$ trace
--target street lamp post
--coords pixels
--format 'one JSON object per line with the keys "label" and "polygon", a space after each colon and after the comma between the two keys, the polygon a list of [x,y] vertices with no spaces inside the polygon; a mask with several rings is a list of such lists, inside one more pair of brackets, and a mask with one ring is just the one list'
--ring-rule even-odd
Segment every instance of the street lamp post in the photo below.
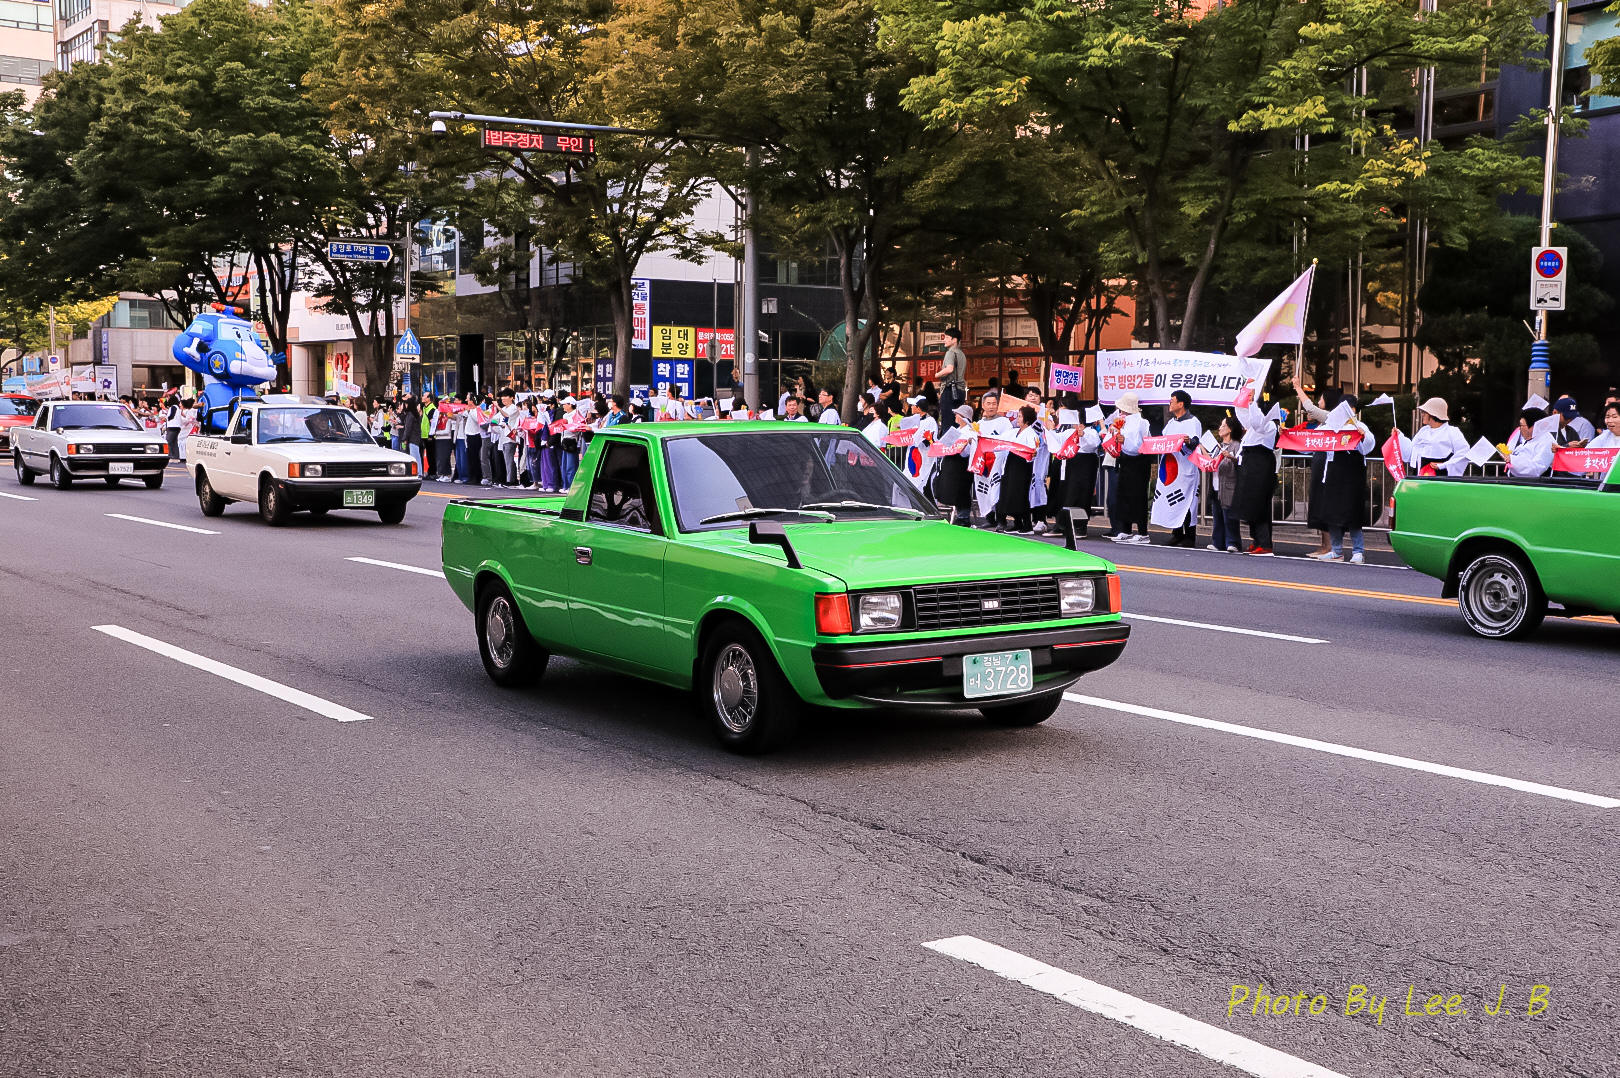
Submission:
{"label": "street lamp post", "polygon": [[[1555,0],[1550,18],[1551,49],[1546,139],[1545,143],[1540,233],[1540,247],[1551,247],[1557,168],[1568,13],[1566,0]],[[1535,334],[1528,380],[1528,394],[1550,400],[1550,346],[1548,342],[1548,311],[1538,310],[1536,316]]]}
{"label": "street lamp post", "polygon": [[[759,310],[757,270],[757,247],[754,219],[758,207],[751,181],[745,197],[743,300],[742,325],[735,329],[746,338],[742,351],[744,392],[749,409],[758,411],[759,405],[757,329]],[[446,121],[502,124],[551,130],[583,131],[604,134],[675,137],[687,141],[723,142],[728,141],[711,136],[671,134],[659,131],[495,115],[474,114],[457,111],[433,111],[428,114],[435,135],[447,135]],[[748,163],[751,169],[757,161],[757,150],[750,147]],[[711,342],[711,352],[719,351]]]}

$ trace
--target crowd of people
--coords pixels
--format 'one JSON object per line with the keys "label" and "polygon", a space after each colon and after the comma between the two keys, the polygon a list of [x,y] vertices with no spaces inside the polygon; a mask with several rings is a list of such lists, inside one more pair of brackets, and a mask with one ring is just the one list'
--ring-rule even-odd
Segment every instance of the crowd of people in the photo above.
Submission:
{"label": "crowd of people", "polygon": [[[892,372],[869,379],[855,415],[840,415],[837,391],[798,378],[784,388],[770,409],[750,413],[738,391],[727,397],[685,399],[678,386],[663,386],[650,398],[515,387],[451,397],[409,395],[350,404],[378,444],[410,453],[428,481],[557,492],[568,490],[593,432],[625,422],[758,419],[855,427],[879,446],[891,446],[897,433],[912,432],[902,443],[962,447],[941,456],[919,482],[956,524],[1034,535],[1071,523],[1077,538],[1088,538],[1101,509],[1107,520],[1095,537],[1131,544],[1149,544],[1149,522],[1168,530],[1168,546],[1197,546],[1199,471],[1209,473],[1210,550],[1271,557],[1273,500],[1278,484],[1279,435],[1305,429],[1339,432],[1333,448],[1312,452],[1307,523],[1321,538],[1314,559],[1363,563],[1368,509],[1367,460],[1381,451],[1355,396],[1329,387],[1313,397],[1294,382],[1300,425],[1287,428],[1289,413],[1276,404],[1264,411],[1251,395],[1241,406],[1225,409],[1207,435],[1187,393],[1177,391],[1153,423],[1134,394],[1123,394],[1108,411],[1071,393],[1051,396],[1011,378],[969,401],[959,336],[952,331],[938,377],[907,389]],[[1509,440],[1496,446],[1511,476],[1548,476],[1558,449],[1620,448],[1620,400],[1606,400],[1599,431],[1567,395],[1546,408],[1527,406]],[[1399,467],[1408,474],[1478,470],[1479,453],[1450,421],[1448,403],[1433,397],[1420,405],[1417,433],[1397,436]],[[123,398],[148,427],[165,431],[173,457],[184,459],[184,441],[198,426],[196,403],[178,390],[162,395]],[[996,446],[993,455],[974,452],[979,444]],[[908,449],[890,449],[899,461]]]}

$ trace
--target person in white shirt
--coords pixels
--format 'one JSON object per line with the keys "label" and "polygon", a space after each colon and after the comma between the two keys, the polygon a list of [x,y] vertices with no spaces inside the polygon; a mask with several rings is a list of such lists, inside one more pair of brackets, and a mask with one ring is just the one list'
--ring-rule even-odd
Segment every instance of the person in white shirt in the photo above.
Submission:
{"label": "person in white shirt", "polygon": [[[1197,505],[1198,477],[1191,461],[1191,452],[1203,434],[1202,422],[1190,412],[1192,397],[1183,390],[1174,390],[1168,407],[1169,417],[1162,430],[1163,435],[1181,435],[1184,439],[1181,449],[1161,459],[1151,516],[1152,522],[1172,529],[1169,546],[1197,547],[1197,530],[1194,515]],[[1171,498],[1176,498],[1176,504],[1171,504]]]}
{"label": "person in white shirt", "polygon": [[821,409],[819,420],[820,424],[835,425],[842,425],[842,421],[834,405],[834,399],[832,393],[827,388],[823,388],[819,391],[818,398]]}
{"label": "person in white shirt", "polygon": [[1518,427],[1509,443],[1508,474],[1516,477],[1533,478],[1547,475],[1551,468],[1556,447],[1554,436],[1549,430],[1537,435],[1533,428],[1547,417],[1542,409],[1530,408],[1521,413]]}
{"label": "person in white shirt", "polygon": [[1273,496],[1277,485],[1277,465],[1275,451],[1278,434],[1278,425],[1251,400],[1250,404],[1236,411],[1244,430],[1239,450],[1236,489],[1232,508],[1238,519],[1249,527],[1251,543],[1247,553],[1254,556],[1274,556],[1271,521]]}
{"label": "person in white shirt", "polygon": [[1449,409],[1446,400],[1435,397],[1424,401],[1419,410],[1422,426],[1412,438],[1408,463],[1416,472],[1428,465],[1438,470],[1443,467],[1450,476],[1463,475],[1469,463],[1467,455],[1471,445],[1459,430],[1449,424]]}
{"label": "person in white shirt", "polygon": [[1139,399],[1136,394],[1126,393],[1120,397],[1116,405],[1117,412],[1111,425],[1119,442],[1116,511],[1114,542],[1149,544],[1148,525],[1154,458],[1141,453],[1142,442],[1150,433],[1149,425],[1140,413]]}
{"label": "person in white shirt", "polygon": [[1620,447],[1620,402],[1610,402],[1605,407],[1603,415],[1605,426],[1605,430],[1595,435],[1588,443],[1587,448],[1595,449]]}
{"label": "person in white shirt", "polygon": [[178,442],[180,431],[184,424],[184,411],[177,393],[169,399],[168,406],[164,414],[164,425],[169,455],[173,459],[179,459]]}
{"label": "person in white shirt", "polygon": [[[1006,457],[996,510],[996,524],[998,531],[1009,518],[1011,522],[1008,530],[1016,534],[1033,534],[1032,513],[1030,489],[1033,477],[1033,462],[1009,450]],[[1034,407],[1022,404],[1009,395],[1003,398],[1013,404],[1012,420],[1016,427],[1008,440],[1033,449],[1039,449],[1040,435],[1036,428],[1037,412]]]}
{"label": "person in white shirt", "polygon": [[808,418],[801,413],[799,400],[795,397],[787,397],[783,406],[784,410],[781,419],[787,422],[796,422],[809,423]]}
{"label": "person in white shirt", "polygon": [[1054,481],[1053,496],[1060,514],[1067,508],[1074,523],[1076,538],[1086,537],[1095,494],[1101,435],[1101,422],[1080,426],[1080,412],[1076,409],[1063,409],[1058,412],[1060,447],[1072,431],[1077,433],[1073,457],[1057,460],[1058,471]]}
{"label": "person in white shirt", "polygon": [[1558,439],[1560,445],[1579,448],[1585,446],[1595,435],[1596,431],[1591,421],[1580,415],[1575,399],[1568,395],[1563,395],[1554,403],[1553,408],[1562,418],[1560,437]]}

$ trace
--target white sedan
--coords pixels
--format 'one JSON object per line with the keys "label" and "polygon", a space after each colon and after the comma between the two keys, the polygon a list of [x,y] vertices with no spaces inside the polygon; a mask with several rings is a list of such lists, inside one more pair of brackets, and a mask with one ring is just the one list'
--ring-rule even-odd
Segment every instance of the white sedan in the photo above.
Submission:
{"label": "white sedan", "polygon": [[385,524],[402,522],[408,502],[421,490],[419,468],[408,454],[377,446],[349,409],[313,401],[306,403],[284,397],[244,403],[238,408],[223,436],[192,436],[187,444],[186,461],[204,516],[219,516],[230,502],[255,502],[265,523],[279,527],[300,509],[320,516],[332,509],[374,510]]}

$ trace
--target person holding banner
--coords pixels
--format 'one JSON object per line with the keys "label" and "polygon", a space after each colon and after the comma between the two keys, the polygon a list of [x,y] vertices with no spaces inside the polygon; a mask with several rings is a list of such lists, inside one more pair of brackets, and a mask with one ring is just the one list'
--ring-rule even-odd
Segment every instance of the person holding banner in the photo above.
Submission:
{"label": "person holding banner", "polygon": [[1125,392],[1116,402],[1117,411],[1110,424],[1115,448],[1109,452],[1117,457],[1118,478],[1117,519],[1113,521],[1115,532],[1112,541],[1142,545],[1151,543],[1148,533],[1149,504],[1154,458],[1142,453],[1142,443],[1150,433],[1149,425],[1141,415],[1137,394]]}
{"label": "person holding banner", "polygon": [[1094,500],[1101,442],[1102,412],[1094,407],[1095,420],[1082,427],[1078,410],[1060,409],[1058,416],[1059,430],[1048,436],[1048,443],[1056,441],[1059,447],[1053,454],[1058,462],[1058,473],[1052,490],[1059,512],[1068,508],[1074,521],[1076,538],[1086,537]]}
{"label": "person holding banner", "polygon": [[1515,477],[1534,478],[1549,475],[1554,459],[1557,421],[1538,408],[1526,408],[1521,414],[1518,427],[1508,444],[1508,474]]}
{"label": "person holding banner", "polygon": [[1368,427],[1357,417],[1359,398],[1347,394],[1340,399],[1333,412],[1322,417],[1322,429],[1361,433],[1361,437],[1351,448],[1330,450],[1324,453],[1321,485],[1315,496],[1321,501],[1314,505],[1314,516],[1328,532],[1329,552],[1314,556],[1323,561],[1344,561],[1345,557],[1342,548],[1346,530],[1351,535],[1352,551],[1348,560],[1355,564],[1364,564],[1364,530],[1366,523],[1368,496],[1366,476],[1366,457],[1376,446],[1376,439]]}
{"label": "person holding banner", "polygon": [[[996,529],[1001,531],[1010,517],[1011,523],[1007,530],[1015,534],[1033,534],[1032,511],[1030,492],[1034,472],[1033,453],[1029,459],[1016,452],[1006,451],[996,509]],[[1040,444],[1040,435],[1036,428],[1037,412],[1034,407],[1023,405],[1012,413],[1013,430],[1008,440],[1037,451]]]}
{"label": "person holding banner", "polygon": [[1620,447],[1620,402],[1611,401],[1605,405],[1603,416],[1605,429],[1594,436],[1586,446],[1591,449],[1608,449]]}
{"label": "person holding banner", "polygon": [[[964,452],[960,450],[961,443],[971,442],[974,436],[972,428],[973,408],[962,403],[950,418],[955,423],[943,432],[936,444],[945,454],[940,457],[934,483],[934,493],[936,501],[952,510],[952,522],[964,527],[972,527],[973,482],[969,467],[969,458],[972,452],[970,444]],[[948,451],[953,444],[959,447],[957,452]]]}
{"label": "person holding banner", "polygon": [[1201,421],[1191,413],[1192,398],[1185,390],[1174,390],[1168,408],[1170,417],[1164,425],[1161,437],[1182,439],[1180,447],[1159,457],[1159,465],[1151,512],[1151,523],[1171,529],[1170,546],[1196,547],[1197,531],[1194,515],[1197,506],[1198,472],[1191,462],[1191,453],[1203,433]]}
{"label": "person holding banner", "polygon": [[1251,396],[1237,414],[1244,427],[1240,443],[1236,490],[1232,508],[1237,518],[1248,526],[1250,535],[1249,556],[1274,557],[1271,526],[1273,497],[1277,484],[1277,460],[1275,450],[1278,434],[1278,424],[1259,410]]}
{"label": "person holding banner", "polygon": [[1228,416],[1222,419],[1217,428],[1217,436],[1220,442],[1212,482],[1215,497],[1212,509],[1212,542],[1207,546],[1210,550],[1234,554],[1242,553],[1239,521],[1233,510],[1237,489],[1237,471],[1241,440],[1245,432],[1236,417]]}

